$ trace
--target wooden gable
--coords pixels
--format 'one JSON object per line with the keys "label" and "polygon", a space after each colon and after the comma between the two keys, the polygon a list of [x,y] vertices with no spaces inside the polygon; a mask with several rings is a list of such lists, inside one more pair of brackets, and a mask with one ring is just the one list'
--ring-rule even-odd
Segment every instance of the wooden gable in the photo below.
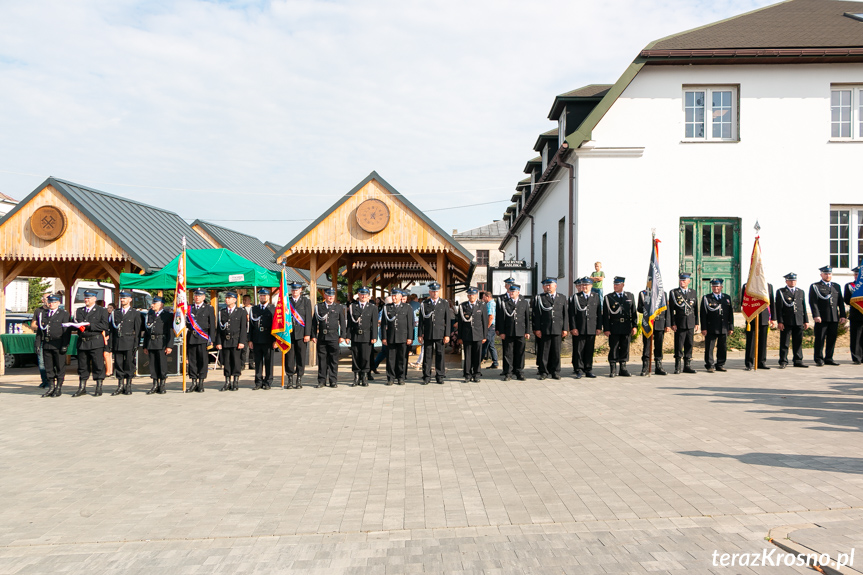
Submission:
{"label": "wooden gable", "polygon": [[[429,226],[410,208],[375,179],[371,179],[298,240],[285,252],[286,256],[301,253],[377,253],[400,252],[435,253],[458,251],[447,239]],[[359,206],[368,199],[377,199],[385,203],[389,211],[389,222],[381,232],[370,233],[362,229],[357,221],[356,213]]]}
{"label": "wooden gable", "polygon": [[[47,185],[34,196],[5,222],[0,229],[0,259],[9,260],[54,261],[85,260],[131,261],[132,257],[102,231],[61,193],[51,185]],[[36,236],[31,226],[31,218],[36,210],[43,206],[53,206],[59,209],[66,218],[66,230],[57,240],[43,240]]]}

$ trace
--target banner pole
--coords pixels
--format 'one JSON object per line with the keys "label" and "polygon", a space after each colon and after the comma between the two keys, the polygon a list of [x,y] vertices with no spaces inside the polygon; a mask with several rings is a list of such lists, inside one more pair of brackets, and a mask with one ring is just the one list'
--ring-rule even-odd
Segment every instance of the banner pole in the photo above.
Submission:
{"label": "banner pole", "polygon": [[186,391],[186,360],[187,362],[186,353],[186,342],[187,330],[184,329],[182,336],[182,362],[181,366],[182,374],[182,390],[184,394]]}
{"label": "banner pole", "polygon": [[285,384],[285,352],[281,352],[281,369],[282,367],[281,376],[281,386],[284,390]]}
{"label": "banner pole", "polygon": [[754,337],[753,362],[753,370],[757,371],[758,367],[758,352],[759,342],[758,338],[760,329],[759,321],[760,317],[760,313],[753,319],[752,324],[755,332]]}
{"label": "banner pole", "polygon": [[650,377],[652,368],[653,348],[654,345],[655,325],[654,325],[649,342],[648,347],[648,369],[647,376]]}

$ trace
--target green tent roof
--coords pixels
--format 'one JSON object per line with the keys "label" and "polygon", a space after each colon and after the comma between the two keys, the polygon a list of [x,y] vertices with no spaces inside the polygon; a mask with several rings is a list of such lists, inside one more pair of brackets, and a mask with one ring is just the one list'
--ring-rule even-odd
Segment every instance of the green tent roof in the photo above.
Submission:
{"label": "green tent roof", "polygon": [[[279,273],[268,270],[226,249],[191,249],[186,251],[187,279],[187,288],[195,288],[199,287],[212,289],[232,287],[274,287],[279,285]],[[178,256],[159,271],[145,275],[122,273],[120,279],[121,289],[176,289]]]}

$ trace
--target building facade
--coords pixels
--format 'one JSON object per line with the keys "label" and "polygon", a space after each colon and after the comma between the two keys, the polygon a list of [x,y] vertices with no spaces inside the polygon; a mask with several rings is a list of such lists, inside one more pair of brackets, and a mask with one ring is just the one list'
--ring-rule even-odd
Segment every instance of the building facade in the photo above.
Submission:
{"label": "building facade", "polygon": [[496,220],[490,224],[460,232],[454,228],[452,237],[473,255],[476,266],[470,285],[482,291],[489,289],[488,280],[488,266],[496,267],[503,257],[500,247],[500,243],[504,238],[508,230],[506,222],[500,220]]}
{"label": "building facade", "polygon": [[537,262],[541,276],[554,276],[571,286],[571,278],[589,274],[595,261],[602,261],[606,276],[625,275],[629,290],[643,289],[648,269],[651,231],[660,239],[660,265],[670,290],[678,270],[691,272],[698,292],[708,291],[711,277],[722,277],[738,305],[758,222],[766,271],[774,286],[782,283],[782,275],[795,270],[804,284],[818,279],[818,268],[831,263],[840,282],[851,279],[850,269],[863,260],[863,197],[858,167],[863,156],[863,4],[831,0],[791,0],[715,24],[659,40],[646,47],[614,85],[590,86],[556,97],[548,119],[557,122],[557,142],[540,136],[540,162],[527,162],[528,178],[519,182],[504,220],[511,225],[501,245],[507,256]]}

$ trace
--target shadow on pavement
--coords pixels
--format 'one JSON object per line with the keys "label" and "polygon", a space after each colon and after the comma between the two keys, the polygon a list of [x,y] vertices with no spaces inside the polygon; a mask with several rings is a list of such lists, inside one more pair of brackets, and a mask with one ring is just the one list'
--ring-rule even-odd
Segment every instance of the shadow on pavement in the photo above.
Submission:
{"label": "shadow on pavement", "polygon": [[695,457],[725,458],[734,459],[748,465],[756,465],[802,469],[809,469],[817,471],[831,471],[855,474],[863,474],[863,458],[831,456],[805,455],[794,455],[774,453],[762,453],[756,452],[738,455],[701,451],[683,451],[678,453]]}

